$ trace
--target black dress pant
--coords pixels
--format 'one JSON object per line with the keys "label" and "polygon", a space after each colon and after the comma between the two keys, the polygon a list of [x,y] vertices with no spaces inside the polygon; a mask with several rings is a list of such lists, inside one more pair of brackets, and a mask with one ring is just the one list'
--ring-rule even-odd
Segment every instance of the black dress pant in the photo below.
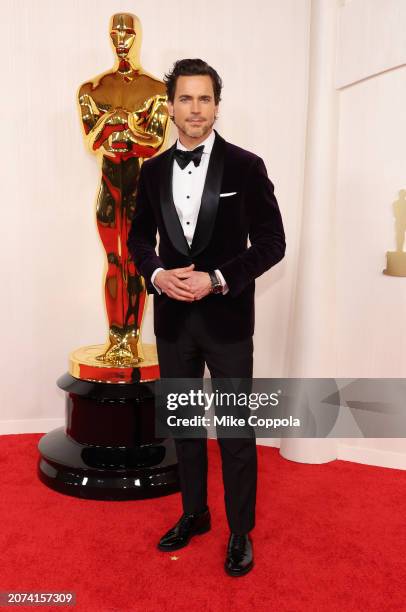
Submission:
{"label": "black dress pant", "polygon": [[[253,337],[233,343],[218,342],[208,332],[207,326],[210,322],[204,321],[199,309],[199,301],[192,304],[190,315],[185,319],[181,332],[176,341],[170,341],[156,337],[161,378],[203,378],[206,363],[212,378],[252,378],[253,368]],[[257,456],[255,435],[252,431],[252,437],[240,438],[218,437],[218,443],[221,451],[225,506],[230,531],[237,534],[246,534],[255,526],[255,511],[257,480]],[[185,513],[199,513],[207,506],[207,434],[205,438],[187,439],[183,438],[175,439],[183,507]]]}

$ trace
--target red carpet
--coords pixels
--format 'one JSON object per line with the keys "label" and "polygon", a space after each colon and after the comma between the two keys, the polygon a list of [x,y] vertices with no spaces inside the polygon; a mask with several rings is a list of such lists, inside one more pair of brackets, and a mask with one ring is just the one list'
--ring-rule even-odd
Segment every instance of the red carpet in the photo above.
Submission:
{"label": "red carpet", "polygon": [[[224,552],[228,534],[224,510],[219,455],[216,443],[210,442],[210,503],[213,519],[212,531],[193,540],[189,546],[175,553],[176,560],[156,549],[156,541],[177,519],[181,511],[179,494],[153,500],[122,502],[88,501],[65,496],[48,489],[36,476],[38,434],[0,436],[1,495],[0,516],[1,534],[0,591],[75,591],[78,603],[73,607],[39,607],[38,610],[71,610],[75,612],[146,612],[190,610],[194,612],[210,611],[341,612],[406,611],[406,471],[378,468],[339,461],[320,466],[292,463],[281,458],[277,449],[259,447],[259,487],[257,503],[257,525],[253,533],[256,567],[249,575],[237,579],[229,577],[223,571]],[[16,610],[31,610],[35,608],[19,606]]]}

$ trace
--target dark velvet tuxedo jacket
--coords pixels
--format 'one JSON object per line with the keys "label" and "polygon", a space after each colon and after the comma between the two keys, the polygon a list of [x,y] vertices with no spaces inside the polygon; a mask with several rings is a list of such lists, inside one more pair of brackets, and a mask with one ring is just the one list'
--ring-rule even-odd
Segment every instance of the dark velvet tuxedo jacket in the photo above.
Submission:
{"label": "dark velvet tuxedo jacket", "polygon": [[[254,303],[255,279],[282,259],[285,252],[285,239],[282,221],[272,182],[268,178],[264,163],[259,156],[226,142],[217,132],[211,154],[196,227],[191,249],[187,242],[173,201],[172,186],[173,155],[176,145],[159,155],[144,162],[140,172],[135,212],[128,240],[129,250],[138,269],[145,279],[148,293],[154,293],[154,329],[156,336],[175,341],[183,322],[193,308],[200,308],[207,330],[207,334],[217,340],[228,342],[243,340],[254,333]],[[150,281],[152,273],[159,267],[170,269],[187,266],[195,263],[195,271],[220,270],[230,288],[227,294],[210,294],[197,302],[178,301],[156,291]],[[155,253],[157,229],[159,234],[159,254]],[[232,193],[236,194],[221,198],[220,194]],[[247,245],[248,237],[251,245]]]}

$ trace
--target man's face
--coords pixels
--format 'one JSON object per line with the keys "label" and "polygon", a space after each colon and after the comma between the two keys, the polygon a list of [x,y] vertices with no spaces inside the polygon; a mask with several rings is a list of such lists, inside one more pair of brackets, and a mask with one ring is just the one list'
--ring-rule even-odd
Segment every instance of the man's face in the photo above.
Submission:
{"label": "man's face", "polygon": [[218,108],[215,104],[213,86],[211,77],[207,75],[198,75],[194,76],[179,76],[176,83],[176,87],[173,104],[168,100],[168,107],[170,115],[174,116],[174,122],[180,133],[185,135],[189,138],[195,139],[200,139],[210,132],[214,123]]}

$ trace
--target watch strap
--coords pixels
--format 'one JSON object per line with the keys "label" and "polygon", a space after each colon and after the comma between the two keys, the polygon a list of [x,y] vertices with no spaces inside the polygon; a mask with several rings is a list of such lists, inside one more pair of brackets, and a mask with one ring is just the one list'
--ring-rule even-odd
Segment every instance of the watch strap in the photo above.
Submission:
{"label": "watch strap", "polygon": [[212,292],[214,293],[218,293],[222,292],[223,288],[222,284],[214,271],[208,271],[212,285]]}

